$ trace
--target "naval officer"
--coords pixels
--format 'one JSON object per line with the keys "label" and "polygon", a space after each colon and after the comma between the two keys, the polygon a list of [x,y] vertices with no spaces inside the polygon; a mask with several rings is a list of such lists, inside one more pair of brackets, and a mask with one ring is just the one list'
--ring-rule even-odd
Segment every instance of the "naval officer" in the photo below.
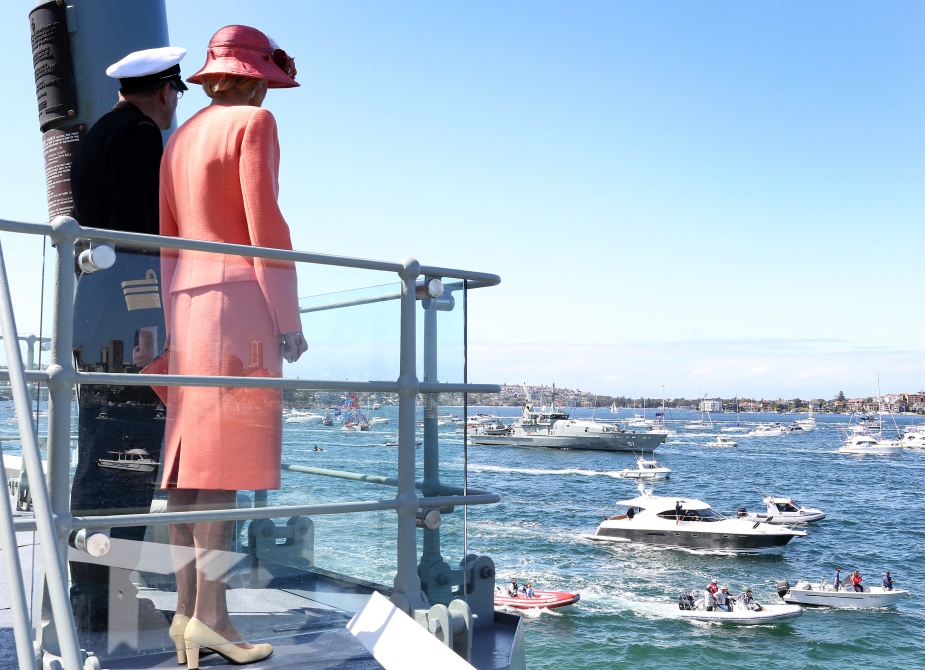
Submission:
{"label": "naval officer", "polygon": [[[133,52],[108,68],[106,74],[120,82],[117,105],[95,122],[75,155],[71,175],[76,217],[81,226],[156,235],[159,231],[159,168],[164,146],[161,131],[171,127],[179,98],[187,88],[180,75],[180,62],[187,50],[174,46]],[[158,252],[119,245],[114,251],[115,263],[101,270],[91,263],[80,263],[75,302],[74,337],[75,362],[80,371],[136,372],[153,360],[163,347],[165,333],[160,294],[160,265]],[[130,449],[142,449],[158,462],[164,433],[163,411],[156,396],[148,386],[81,385],[78,389],[78,461],[71,494],[71,510],[76,515],[140,513],[150,511],[157,471],[136,472],[100,467],[99,459],[111,459]],[[70,565],[72,579],[71,599],[81,641],[95,647],[102,641],[95,637],[108,631],[111,641],[119,625],[132,628],[138,620],[138,600],[133,597],[128,573],[132,566],[113,568],[75,560]],[[113,541],[130,541],[119,549],[138,552],[146,527],[112,528]],[[107,249],[96,249],[102,256],[114,254]]]}

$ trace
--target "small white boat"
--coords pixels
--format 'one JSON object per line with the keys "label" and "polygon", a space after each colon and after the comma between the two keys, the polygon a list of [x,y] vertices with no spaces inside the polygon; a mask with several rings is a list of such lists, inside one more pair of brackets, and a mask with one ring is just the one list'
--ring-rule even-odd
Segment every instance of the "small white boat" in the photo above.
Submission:
{"label": "small white boat", "polygon": [[823,578],[819,583],[813,584],[806,580],[799,580],[792,588],[786,580],[778,581],[778,593],[785,602],[803,605],[816,606],[824,606],[836,608],[876,608],[893,606],[910,592],[903,589],[886,590],[881,587],[864,587],[862,592],[855,591],[850,586],[837,590]]}
{"label": "small white boat", "polygon": [[121,452],[114,451],[109,453],[115,454],[116,458],[108,459],[102,458],[98,459],[98,466],[102,468],[106,468],[134,472],[149,472],[154,471],[160,463],[150,458],[149,454],[146,450],[139,448],[134,448]]}
{"label": "small white boat", "polygon": [[619,470],[617,474],[620,478],[643,480],[666,480],[670,478],[671,469],[661,465],[657,460],[649,460],[639,457],[636,460],[637,467]]}
{"label": "small white boat", "polygon": [[731,606],[729,611],[718,609],[707,611],[704,607],[704,599],[695,600],[695,594],[680,596],[676,618],[706,622],[741,625],[775,624],[790,621],[802,615],[803,611],[800,606],[789,604],[759,605],[753,603],[747,606],[743,600],[729,599]]}
{"label": "small white boat", "polygon": [[713,430],[713,426],[712,421],[708,422],[701,420],[694,420],[685,424],[684,427],[687,430]]}
{"label": "small white boat", "polygon": [[786,435],[789,431],[787,427],[778,422],[758,425],[755,429],[747,433],[748,436],[765,437],[773,437]]}
{"label": "small white boat", "polygon": [[716,435],[714,440],[705,443],[706,446],[723,447],[736,447],[738,443],[735,441],[725,436],[720,434],[721,435]]}
{"label": "small white boat", "polygon": [[799,427],[801,431],[806,432],[810,432],[816,429],[816,421],[811,410],[808,418],[796,420],[794,423]]}
{"label": "small white boat", "polygon": [[903,443],[895,440],[887,440],[875,435],[863,426],[854,426],[845,443],[838,451],[842,453],[879,455],[892,455],[901,452],[903,448]]}
{"label": "small white boat", "polygon": [[285,422],[290,423],[322,423],[324,420],[324,415],[302,410],[292,409],[285,418]]}
{"label": "small white boat", "polygon": [[737,510],[737,515],[773,524],[786,524],[809,523],[824,519],[826,514],[820,510],[801,506],[791,498],[770,496],[770,495],[762,499],[766,507],[766,513],[747,513],[744,507]]}
{"label": "small white boat", "polygon": [[340,430],[349,431],[353,431],[357,432],[362,431],[368,431],[370,428],[370,424],[365,420],[355,420],[349,419],[344,422]]}
{"label": "small white boat", "polygon": [[390,419],[389,417],[376,416],[371,418],[370,418],[369,422],[371,425],[389,423]]}

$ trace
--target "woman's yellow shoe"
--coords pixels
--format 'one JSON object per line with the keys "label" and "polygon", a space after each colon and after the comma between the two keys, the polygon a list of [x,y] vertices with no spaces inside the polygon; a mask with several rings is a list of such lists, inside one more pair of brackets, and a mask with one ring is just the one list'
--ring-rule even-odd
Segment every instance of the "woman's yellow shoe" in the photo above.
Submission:
{"label": "woman's yellow shoe", "polygon": [[189,670],[198,670],[200,648],[209,648],[231,662],[237,664],[246,664],[258,662],[270,656],[273,651],[272,646],[266,643],[256,644],[246,649],[224,638],[194,617],[189,620],[184,632],[184,639]]}

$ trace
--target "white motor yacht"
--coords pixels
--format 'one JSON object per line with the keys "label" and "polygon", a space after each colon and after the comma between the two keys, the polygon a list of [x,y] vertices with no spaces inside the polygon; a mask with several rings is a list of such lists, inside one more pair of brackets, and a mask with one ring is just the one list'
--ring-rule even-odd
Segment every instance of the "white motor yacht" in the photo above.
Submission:
{"label": "white motor yacht", "polygon": [[763,437],[774,437],[788,435],[789,429],[778,422],[773,423],[765,424],[761,424],[757,426],[751,431],[747,433],[748,436]]}
{"label": "white motor yacht", "polygon": [[794,422],[803,432],[810,432],[816,429],[816,421],[813,415],[811,413],[808,418],[803,419],[799,419]]}
{"label": "white motor yacht", "polygon": [[763,513],[749,513],[742,507],[737,512],[738,516],[774,524],[798,524],[814,522],[825,518],[826,514],[820,510],[801,506],[790,497],[777,497],[768,495],[763,500],[767,510]]}
{"label": "white motor yacht", "polygon": [[906,590],[900,589],[887,590],[881,587],[865,587],[859,592],[850,587],[836,589],[823,578],[820,583],[812,583],[807,580],[799,580],[792,588],[786,580],[778,581],[778,593],[784,602],[810,606],[825,606],[837,608],[876,608],[893,606],[910,592]]}
{"label": "white motor yacht", "polygon": [[670,478],[671,469],[661,465],[657,460],[649,460],[639,457],[636,460],[637,467],[630,469],[622,469],[617,473],[621,478],[643,480],[666,480]]}
{"label": "white motor yacht", "polygon": [[616,502],[618,506],[626,508],[628,512],[604,519],[590,539],[614,542],[629,542],[695,549],[756,553],[781,550],[792,538],[806,536],[805,532],[785,526],[774,525],[744,518],[726,517],[701,500],[682,497],[656,496],[639,484],[640,494],[637,498]]}
{"label": "white motor yacht", "polygon": [[323,415],[312,412],[294,409],[289,412],[285,419],[285,422],[290,423],[322,423],[325,417]]}
{"label": "white motor yacht", "polygon": [[704,444],[707,446],[722,447],[736,447],[738,443],[730,438],[724,435],[715,435],[715,439]]}
{"label": "white motor yacht", "polygon": [[848,435],[845,444],[837,450],[842,453],[881,455],[893,455],[901,452],[903,448],[903,443],[895,440],[886,440],[872,433],[863,426],[855,426]]}

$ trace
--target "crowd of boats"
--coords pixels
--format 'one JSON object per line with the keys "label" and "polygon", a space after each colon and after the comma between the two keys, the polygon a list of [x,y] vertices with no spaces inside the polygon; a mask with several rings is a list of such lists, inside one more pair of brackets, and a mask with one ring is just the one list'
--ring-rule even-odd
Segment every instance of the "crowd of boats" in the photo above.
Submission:
{"label": "crowd of boats", "polygon": [[[622,425],[589,419],[571,419],[567,413],[554,407],[535,409],[528,392],[521,416],[509,424],[487,414],[469,418],[465,427],[473,444],[511,444],[576,448],[602,448],[598,446],[566,446],[572,429],[577,444],[594,445],[592,439],[619,439],[620,448],[609,444],[605,449],[627,451],[626,444],[647,435],[655,438],[646,449],[638,447],[635,467],[616,471],[616,476],[637,482],[638,496],[616,502],[621,511],[604,519],[587,538],[598,542],[627,543],[701,551],[756,554],[782,551],[791,540],[808,536],[807,526],[826,518],[824,511],[797,503],[792,497],[765,494],[762,511],[752,512],[741,506],[733,513],[721,513],[704,501],[693,497],[656,495],[648,485],[669,479],[672,471],[654,458],[654,451],[669,433],[662,413],[646,425],[638,417]],[[909,591],[884,587],[843,588],[800,578],[793,587],[785,580],[779,581],[777,602],[758,605],[748,591],[737,598],[720,596],[723,605],[718,608],[710,595],[683,594],[672,616],[683,619],[739,624],[770,624],[789,621],[801,615],[805,605],[850,608],[874,608],[894,606]],[[880,424],[867,417],[844,429],[846,441],[839,451],[849,453],[889,454],[925,443],[925,428],[911,427],[895,441],[883,438]],[[812,432],[817,428],[813,415],[786,425],[777,422],[744,427],[737,422],[718,428],[705,413],[701,420],[685,423],[679,430],[713,430],[715,435],[709,446],[737,446],[737,442],[722,433],[737,432],[749,437],[781,436]],[[494,600],[497,607],[524,609],[563,607],[578,601],[579,593],[543,592],[542,599],[530,596],[542,592],[519,593],[499,590]]]}
{"label": "crowd of boats", "polygon": [[[806,537],[808,525],[825,519],[827,515],[821,510],[801,505],[790,497],[767,495],[763,498],[764,512],[751,512],[740,506],[733,515],[716,511],[706,501],[682,496],[659,496],[646,486],[645,479],[651,482],[667,479],[671,470],[644,456],[637,457],[637,469],[620,471],[620,475],[637,480],[638,496],[615,503],[626,511],[604,519],[587,538],[595,541],[617,543],[632,543],[697,551],[755,554],[781,551],[792,539]],[[793,587],[786,579],[777,581],[778,600],[769,604],[759,604],[752,597],[750,588],[737,598],[729,595],[727,587],[717,588],[715,579],[703,592],[693,591],[680,595],[678,609],[669,616],[683,619],[740,625],[769,624],[789,621],[801,615],[805,606],[820,606],[840,608],[880,608],[895,605],[909,592],[905,589],[894,589],[888,572],[883,586],[849,586],[799,579]],[[518,593],[515,579],[514,587],[496,591],[495,606],[521,610],[561,607],[578,602],[580,594],[554,591],[534,591],[529,584]]]}
{"label": "crowd of boats", "polygon": [[[610,451],[652,452],[668,438],[690,430],[691,434],[711,433],[711,439],[704,444],[711,447],[737,447],[741,438],[779,437],[805,435],[818,429],[814,414],[787,423],[771,422],[740,423],[738,413],[734,421],[715,423],[708,412],[701,412],[701,418],[688,421],[669,422],[664,411],[656,411],[653,419],[639,414],[622,421],[591,418],[574,418],[566,411],[555,406],[555,391],[551,406],[535,406],[528,389],[524,385],[525,399],[520,416],[514,419],[488,414],[473,414],[464,421],[456,417],[445,417],[439,425],[455,425],[457,430],[465,430],[472,444],[489,446],[500,445]],[[841,453],[883,455],[896,454],[907,448],[922,448],[925,444],[925,424],[913,424],[901,431],[895,424],[896,438],[889,438],[884,434],[881,420],[873,416],[862,416],[856,422],[840,427],[845,441],[838,449]],[[734,440],[728,433],[737,433],[741,436]]]}

